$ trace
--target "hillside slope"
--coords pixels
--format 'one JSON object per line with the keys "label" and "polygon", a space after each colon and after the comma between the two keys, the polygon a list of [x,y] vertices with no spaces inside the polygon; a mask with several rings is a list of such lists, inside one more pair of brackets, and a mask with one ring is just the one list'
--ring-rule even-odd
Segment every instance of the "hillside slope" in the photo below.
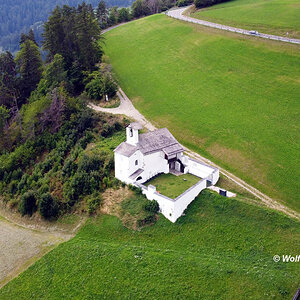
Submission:
{"label": "hillside slope", "polygon": [[146,299],[198,299],[200,294],[202,299],[291,299],[297,289],[300,278],[298,263],[273,262],[273,256],[286,254],[297,255],[300,238],[299,223],[275,213],[205,191],[192,204],[188,209],[185,217],[180,218],[174,225],[161,216],[155,226],[145,228],[141,231],[133,231],[125,228],[116,217],[106,216],[90,219],[74,239],[61,245],[0,290],[0,299]]}
{"label": "hillside slope", "polygon": [[105,34],[106,40],[106,51],[117,75],[121,86],[140,111],[159,126],[168,127],[183,144],[207,156],[236,174],[274,198],[284,202],[293,209],[300,210],[299,185],[300,170],[299,147],[299,119],[300,71],[299,67],[300,60],[299,47],[248,38],[174,20],[162,15],[155,15],[123,26]]}

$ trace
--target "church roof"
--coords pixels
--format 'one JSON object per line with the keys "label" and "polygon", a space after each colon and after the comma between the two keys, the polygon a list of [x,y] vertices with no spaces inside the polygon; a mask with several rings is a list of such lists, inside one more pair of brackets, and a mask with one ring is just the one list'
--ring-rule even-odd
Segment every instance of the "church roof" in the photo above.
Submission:
{"label": "church roof", "polygon": [[126,142],[124,142],[118,146],[115,150],[115,152],[119,153],[125,156],[129,157],[138,150],[139,150],[145,155],[153,153],[162,150],[165,154],[170,155],[178,153],[183,152],[183,148],[169,131],[167,128],[164,128],[142,134],[139,134],[139,140],[138,145],[134,146]]}
{"label": "church roof", "polygon": [[114,151],[123,155],[127,157],[129,157],[133,154],[138,150],[138,147],[125,142],[122,142]]}

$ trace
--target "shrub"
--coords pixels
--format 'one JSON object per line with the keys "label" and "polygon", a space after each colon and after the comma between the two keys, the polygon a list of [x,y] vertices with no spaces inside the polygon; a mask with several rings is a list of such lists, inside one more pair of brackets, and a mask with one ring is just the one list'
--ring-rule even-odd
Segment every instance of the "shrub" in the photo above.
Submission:
{"label": "shrub", "polygon": [[191,4],[193,1],[194,0],[178,0],[176,3],[177,6],[180,7],[186,6]]}
{"label": "shrub", "polygon": [[102,199],[99,193],[95,193],[87,197],[88,212],[90,215],[95,213],[100,204],[102,200]]}
{"label": "shrub", "polygon": [[151,200],[153,201],[149,201],[145,206],[145,210],[152,213],[157,213],[159,210],[159,205],[157,201],[155,200]]}
{"label": "shrub", "polygon": [[136,195],[141,195],[142,193],[141,189],[131,184],[130,185],[129,183],[128,188],[134,192],[135,192]]}
{"label": "shrub", "polygon": [[69,177],[75,173],[77,169],[77,165],[74,161],[74,158],[72,157],[68,157],[70,158],[66,159],[65,163],[62,169],[62,173],[63,177]]}
{"label": "shrub", "polygon": [[117,85],[110,75],[109,74],[105,74],[103,77],[103,90],[102,88],[103,95],[109,95],[107,96],[111,98],[111,97],[115,96],[115,95],[117,91]]}
{"label": "shrub", "polygon": [[86,84],[85,89],[86,92],[90,99],[101,99],[103,96],[103,80],[100,75],[98,75],[90,81],[90,82]]}
{"label": "shrub", "polygon": [[91,156],[83,155],[80,160],[78,164],[78,172],[86,172],[88,173],[92,171],[99,171],[101,167],[102,167],[104,162],[103,159],[97,156]]}
{"label": "shrub", "polygon": [[18,181],[16,180],[12,180],[10,184],[9,185],[8,189],[10,194],[13,195],[17,192],[18,188],[17,190],[18,185]]}
{"label": "shrub", "polygon": [[114,126],[112,126],[107,123],[103,125],[103,129],[102,130],[101,135],[106,138],[111,136],[113,134],[114,130]]}
{"label": "shrub", "polygon": [[21,193],[22,194],[27,187],[29,185],[27,184],[30,176],[26,173],[22,176],[22,177],[19,183],[18,184],[17,188],[19,193]]}
{"label": "shrub", "polygon": [[44,194],[40,197],[39,205],[38,208],[39,208],[39,212],[43,218],[44,217],[45,219],[49,219],[53,217],[56,217],[58,213],[58,207],[55,200],[49,192]]}
{"label": "shrub", "polygon": [[104,177],[103,179],[103,183],[104,187],[109,188],[111,186],[110,179],[108,177]]}
{"label": "shrub", "polygon": [[[197,8],[202,8],[211,6],[216,4],[231,1],[229,0],[194,0],[194,3]],[[185,0],[181,0],[183,1]]]}
{"label": "shrub", "polygon": [[146,218],[140,220],[139,219],[137,223],[139,227],[141,227],[148,224],[152,224],[156,222],[156,220],[155,215],[149,215],[151,216],[147,216]]}
{"label": "shrub", "polygon": [[49,185],[45,183],[43,184],[42,184],[38,191],[39,193],[40,194],[44,194],[49,192],[50,190]]}
{"label": "shrub", "polygon": [[37,208],[36,201],[36,197],[34,192],[33,191],[29,191],[25,193],[24,193],[19,204],[19,210],[23,217],[25,214],[31,215],[35,212]]}
{"label": "shrub", "polygon": [[117,120],[114,124],[114,127],[115,131],[119,131],[123,129],[123,128],[122,124],[118,121]]}

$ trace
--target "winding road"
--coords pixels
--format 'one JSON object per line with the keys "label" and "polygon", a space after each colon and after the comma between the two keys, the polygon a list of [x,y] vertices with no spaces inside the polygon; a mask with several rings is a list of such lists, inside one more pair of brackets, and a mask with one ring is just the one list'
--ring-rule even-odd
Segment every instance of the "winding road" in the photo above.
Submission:
{"label": "winding road", "polygon": [[170,10],[165,13],[167,16],[178,19],[184,21],[193,23],[210,27],[228,31],[237,33],[250,36],[258,37],[266,39],[276,40],[278,41],[296,44],[300,44],[300,39],[296,39],[285,37],[267,34],[261,33],[256,32],[234,27],[224,25],[206,21],[198,19],[188,16],[182,14],[189,8],[193,6],[189,6],[187,7],[186,7]]}
{"label": "winding road", "polygon": [[[279,202],[273,199],[261,192],[238,177],[204,157],[193,151],[185,147],[184,148],[186,153],[191,157],[200,161],[218,168],[222,174],[239,186],[250,193],[257,198],[261,200],[263,204],[270,208],[281,212],[295,219],[300,220],[300,214],[297,212],[283,205]],[[157,128],[150,122],[137,110],[121,88],[117,93],[120,99],[120,106],[116,108],[104,108],[91,103],[90,102],[89,107],[96,111],[114,114],[120,114],[125,115],[130,118],[138,122],[142,125],[147,129],[151,131],[155,130]]]}

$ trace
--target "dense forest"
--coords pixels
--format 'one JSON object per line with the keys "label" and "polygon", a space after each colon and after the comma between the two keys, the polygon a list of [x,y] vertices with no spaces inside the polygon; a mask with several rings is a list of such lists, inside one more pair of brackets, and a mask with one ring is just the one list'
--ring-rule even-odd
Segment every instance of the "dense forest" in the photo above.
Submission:
{"label": "dense forest", "polygon": [[[96,114],[86,105],[92,98],[101,99],[106,95],[114,97],[117,87],[109,66],[102,61],[103,51],[99,24],[91,6],[84,3],[75,8],[67,6],[55,8],[45,25],[43,47],[48,52],[47,65],[42,62],[41,53],[32,30],[20,37],[20,48],[15,57],[9,52],[0,53],[0,201],[12,209],[16,209],[23,215],[31,215],[36,212],[46,219],[54,218],[70,210],[84,199],[87,212],[92,213],[101,200],[101,193],[108,187],[120,184],[113,180],[113,154],[110,145],[113,135],[119,131],[123,132],[126,122],[122,118]],[[87,146],[91,144],[98,145],[93,149]]]}
{"label": "dense forest", "polygon": [[[53,0],[49,1],[45,0],[17,0],[13,1],[9,0],[1,0],[0,11],[0,52],[6,50],[15,53],[19,48],[19,42],[20,34],[23,33],[28,32],[31,27],[34,31],[37,42],[41,43],[41,34],[43,30],[43,24],[48,18],[51,12],[57,5],[61,6],[63,5],[76,6],[83,1],[81,0]],[[126,7],[131,6],[132,0],[108,0],[105,5],[109,7],[115,6]],[[100,1],[98,0],[86,0],[87,3],[91,4],[95,9]]]}

